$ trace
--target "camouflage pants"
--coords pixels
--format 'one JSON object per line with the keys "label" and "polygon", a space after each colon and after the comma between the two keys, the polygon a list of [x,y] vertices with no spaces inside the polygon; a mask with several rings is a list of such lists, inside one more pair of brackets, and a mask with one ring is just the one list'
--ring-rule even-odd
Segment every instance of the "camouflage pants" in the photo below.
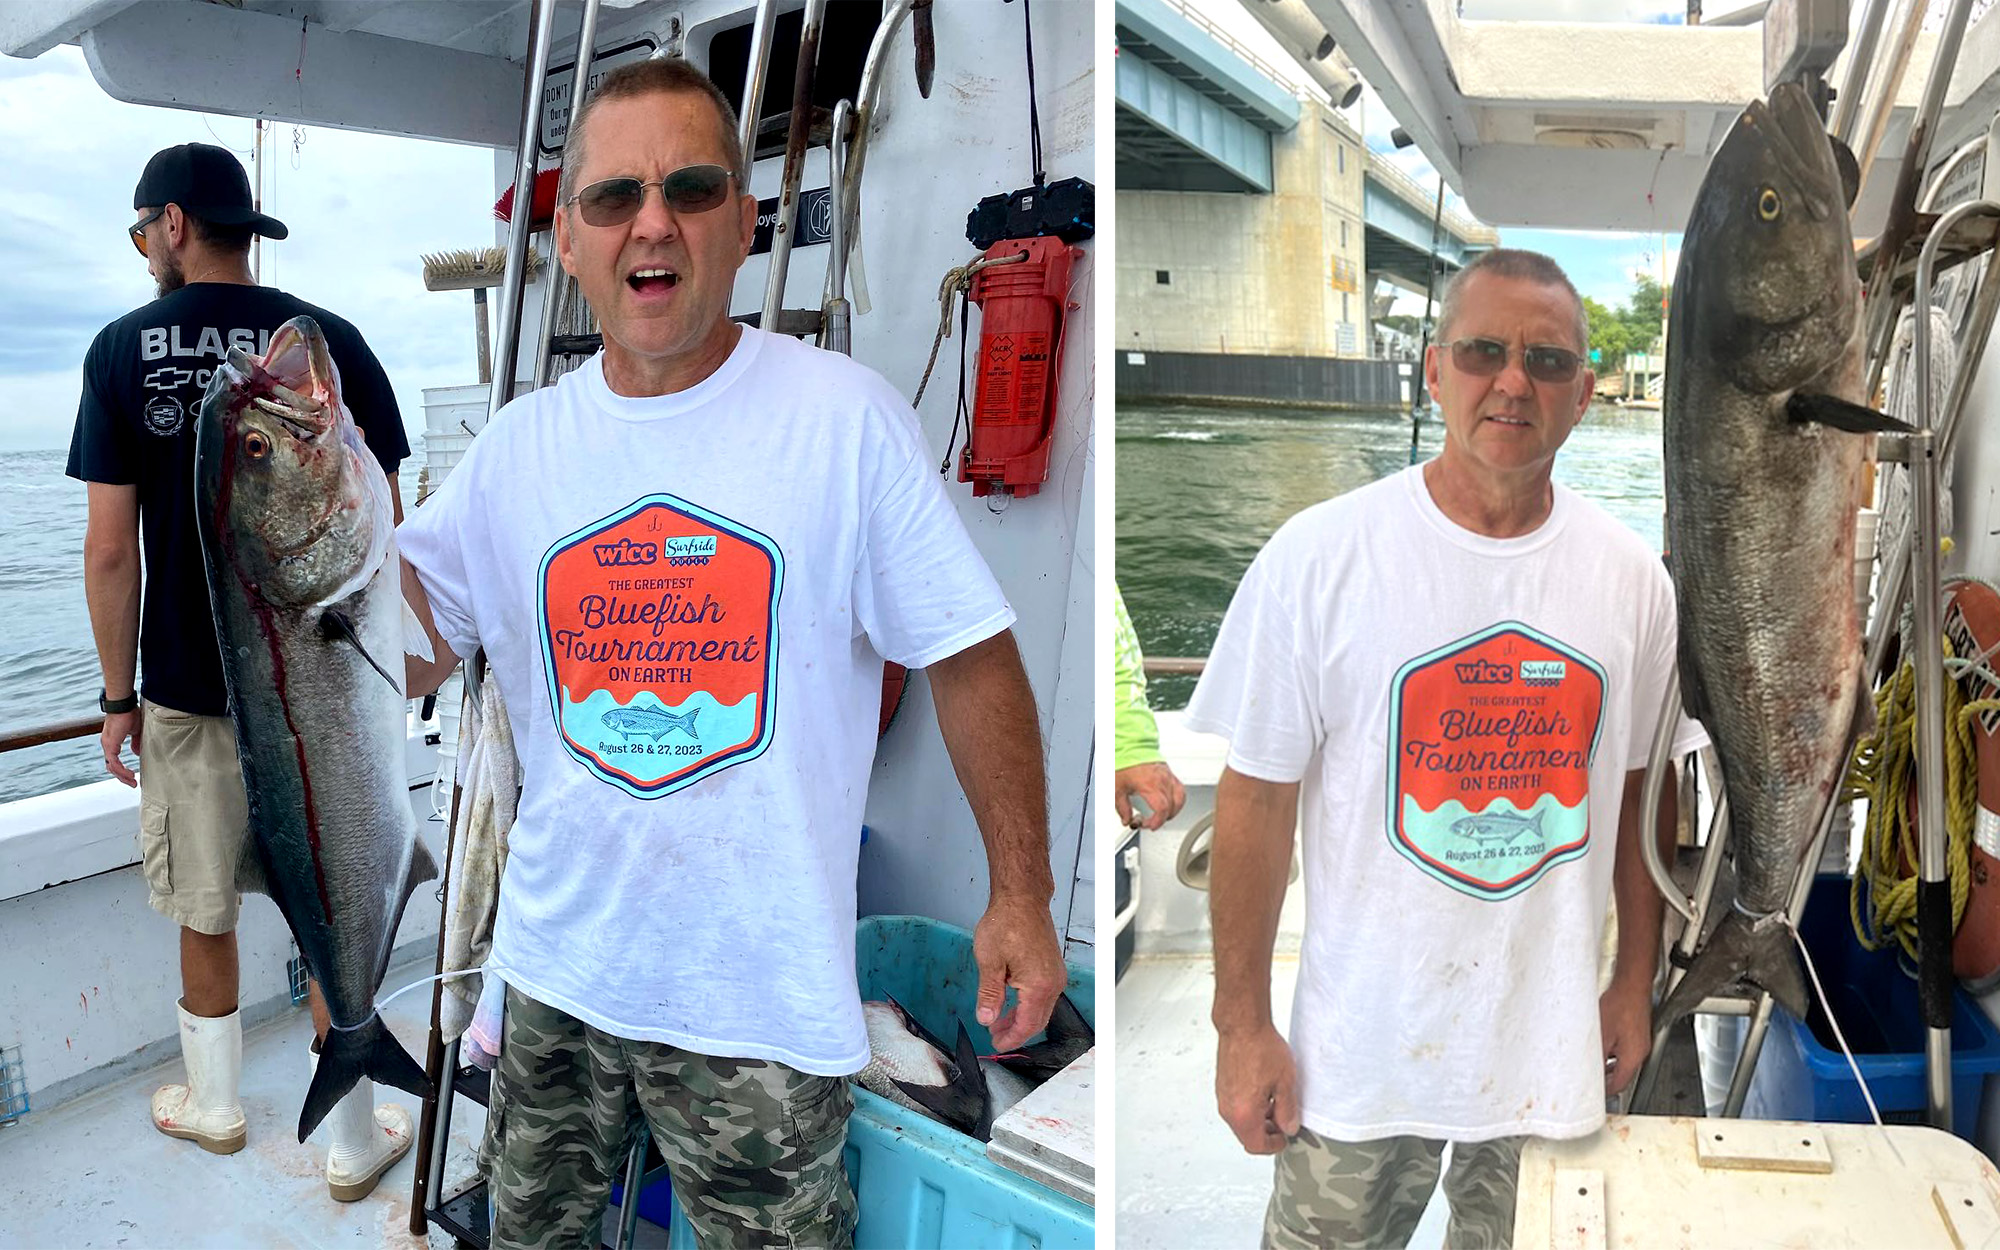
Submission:
{"label": "camouflage pants", "polygon": [[[1363,1143],[1334,1142],[1302,1127],[1277,1158],[1274,1194],[1267,1210],[1263,1244],[1266,1250],[1306,1250],[1323,1247],[1349,1247],[1366,1250],[1407,1245],[1437,1184],[1444,1141],[1401,1136]],[[1443,1183],[1451,1215],[1444,1244],[1450,1250],[1507,1250],[1512,1242],[1519,1161],[1525,1137],[1513,1137],[1478,1143],[1454,1143],[1452,1165]]]}
{"label": "camouflage pants", "polygon": [[643,1124],[649,1126],[670,1173],[676,1203],[687,1215],[703,1250],[744,1246],[851,1247],[857,1209],[842,1157],[852,1097],[845,1079],[810,1075],[776,1062],[715,1058],[661,1043],[616,1038],[508,987],[502,1051],[494,1076],[482,1162],[491,1183],[494,1248],[597,1247],[611,1188]]}

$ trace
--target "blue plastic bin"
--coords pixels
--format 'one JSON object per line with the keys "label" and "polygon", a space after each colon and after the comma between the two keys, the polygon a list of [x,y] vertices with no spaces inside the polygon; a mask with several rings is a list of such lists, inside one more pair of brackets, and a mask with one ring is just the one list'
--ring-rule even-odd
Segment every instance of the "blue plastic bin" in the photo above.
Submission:
{"label": "blue plastic bin", "polygon": [[[1868,952],[1859,945],[1849,919],[1847,878],[1828,875],[1818,879],[1799,927],[1842,1031],[1886,1123],[1926,1123],[1925,1036],[1916,982],[1902,970],[1896,949]],[[1778,1007],[1745,1103],[1745,1115],[1750,1118],[1859,1123],[1871,1122],[1867,1105],[1817,1001],[1804,1023]],[[1961,988],[1954,991],[1952,1087],[1954,1134],[1969,1141],[1977,1128],[1985,1075],[2000,1071],[2000,1031]]]}
{"label": "blue plastic bin", "polygon": [[[1089,1250],[1095,1243],[1093,1208],[994,1163],[985,1155],[985,1144],[856,1086],[846,1149],[847,1171],[858,1201],[857,1250],[995,1250],[1036,1246],[1043,1250]],[[864,1000],[891,995],[936,1035],[950,1039],[962,1019],[980,1053],[992,1053],[991,1036],[973,1017],[978,974],[970,932],[923,916],[876,916],[862,919],[856,929],[857,977]],[[1068,994],[1083,1015],[1095,1026],[1094,970],[1086,964],[1069,963]],[[682,1211],[674,1209],[670,1231],[671,1250],[695,1250],[696,1242]],[[655,1189],[665,1189],[664,1180],[641,1195],[642,1214]]]}

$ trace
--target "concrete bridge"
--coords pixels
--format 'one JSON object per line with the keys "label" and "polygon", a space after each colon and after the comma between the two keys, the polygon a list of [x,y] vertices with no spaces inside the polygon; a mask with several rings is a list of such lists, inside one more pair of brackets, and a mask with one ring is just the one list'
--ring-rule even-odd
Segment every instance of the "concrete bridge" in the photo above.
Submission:
{"label": "concrete bridge", "polygon": [[[1120,190],[1219,192],[1254,196],[1274,193],[1273,141],[1298,129],[1306,112],[1300,97],[1302,77],[1266,62],[1196,12],[1170,0],[1116,0],[1116,173]],[[1362,204],[1357,206],[1365,230],[1363,267],[1369,274],[1423,292],[1431,266],[1435,197],[1381,156],[1367,152]],[[1447,208],[1436,233],[1436,254],[1445,276],[1499,241],[1494,230]]]}

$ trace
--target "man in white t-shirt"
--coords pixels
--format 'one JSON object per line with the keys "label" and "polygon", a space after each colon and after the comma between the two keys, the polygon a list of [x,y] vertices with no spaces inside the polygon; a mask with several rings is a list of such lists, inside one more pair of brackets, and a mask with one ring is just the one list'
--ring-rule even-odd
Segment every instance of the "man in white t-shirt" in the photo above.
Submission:
{"label": "man in white t-shirt", "polygon": [[603,325],[605,350],[556,386],[518,399],[495,417],[440,489],[399,531],[407,595],[431,631],[436,663],[409,662],[413,693],[434,689],[460,657],[484,647],[509,710],[524,781],[488,964],[508,985],[490,1154],[495,1246],[593,1245],[631,1127],[642,1113],[671,1169],[677,1198],[704,1245],[851,1245],[856,1206],[841,1158],[850,1099],[844,1079],[869,1057],[855,978],[856,867],[885,658],[926,671],[944,740],[988,848],[991,900],[974,936],[981,973],[974,1013],[1004,1051],[1040,1032],[1067,977],[1051,918],[1045,787],[1035,703],[1009,629],[1014,616],[943,492],[910,408],[879,376],[844,357],[729,321],[730,290],[751,243],[757,209],[728,101],[696,69],[655,59],[609,73],[569,131],[556,222],[558,255]]}
{"label": "man in white t-shirt", "polygon": [[[1630,530],[1550,478],[1553,459],[1593,397],[1582,302],[1555,262],[1536,253],[1498,249],[1453,279],[1424,368],[1447,427],[1442,452],[1428,463],[1303,511],[1280,527],[1243,577],[1188,711],[1191,726],[1230,738],[1228,765],[1218,785],[1211,907],[1214,928],[1219,1111],[1250,1153],[1280,1155],[1264,1232],[1267,1247],[1404,1245],[1437,1183],[1444,1142],[1455,1143],[1447,1189],[1453,1248],[1509,1245],[1519,1151],[1526,1136],[1569,1137],[1593,1132],[1647,1055],[1662,906],[1638,858],[1639,786],[1676,648],[1673,594],[1663,564]],[[1296,824],[1301,822],[1307,917],[1289,1044],[1271,1017],[1271,960]],[[1615,976],[1598,996],[1599,935],[1614,891],[1620,918]],[[1700,731],[1686,728],[1676,746],[1692,749]]]}

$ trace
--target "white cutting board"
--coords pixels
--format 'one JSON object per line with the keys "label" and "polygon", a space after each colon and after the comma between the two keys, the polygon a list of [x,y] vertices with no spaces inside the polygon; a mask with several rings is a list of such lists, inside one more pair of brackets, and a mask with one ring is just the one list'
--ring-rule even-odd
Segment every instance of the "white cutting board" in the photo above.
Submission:
{"label": "white cutting board", "polygon": [[995,1120],[987,1154],[994,1162],[1094,1206],[1094,1047]]}

